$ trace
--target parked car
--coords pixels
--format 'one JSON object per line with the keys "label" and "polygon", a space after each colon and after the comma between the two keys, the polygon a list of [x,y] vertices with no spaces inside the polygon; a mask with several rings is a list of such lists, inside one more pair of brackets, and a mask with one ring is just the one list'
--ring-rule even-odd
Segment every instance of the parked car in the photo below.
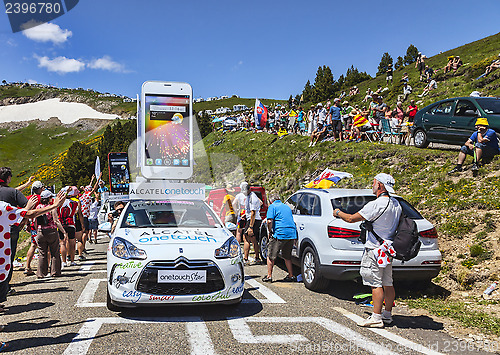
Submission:
{"label": "parked car", "polygon": [[[296,246],[292,249],[292,261],[301,267],[304,285],[308,288],[314,290],[320,290],[326,288],[331,280],[346,280],[358,278],[361,260],[365,245],[357,240],[360,234],[359,223],[348,223],[338,218],[333,217],[333,212],[336,207],[347,213],[352,214],[356,213],[368,202],[377,198],[369,189],[347,189],[333,188],[328,190],[318,189],[302,189],[292,195],[286,202],[292,209],[294,220],[297,226],[298,238]],[[393,260],[393,271],[394,279],[417,280],[429,281],[439,274],[441,262],[441,254],[438,248],[437,233],[433,225],[405,200],[397,195],[393,195],[400,203],[405,214],[416,222],[422,244],[418,255],[413,259],[403,263],[397,260]]]}
{"label": "parked car", "polygon": [[456,145],[463,145],[475,130],[475,123],[478,117],[484,117],[488,119],[490,127],[500,134],[500,98],[480,97],[461,97],[442,100],[432,104],[418,111],[415,117],[412,134],[415,146],[421,148],[427,147],[430,142],[442,143]]}
{"label": "parked car", "polygon": [[111,311],[140,306],[157,306],[176,304],[201,304],[205,303],[236,304],[241,302],[244,290],[244,271],[240,246],[229,230],[222,226],[222,222],[203,201],[187,200],[155,201],[147,200],[136,200],[128,203],[118,221],[117,227],[111,237],[107,253],[107,306]]}

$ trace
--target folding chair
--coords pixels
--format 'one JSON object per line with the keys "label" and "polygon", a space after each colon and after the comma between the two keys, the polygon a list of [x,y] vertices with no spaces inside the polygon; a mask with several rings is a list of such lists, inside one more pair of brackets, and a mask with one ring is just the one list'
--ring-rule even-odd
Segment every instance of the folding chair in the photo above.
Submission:
{"label": "folding chair", "polygon": [[380,122],[382,126],[382,136],[380,140],[383,141],[383,138],[386,136],[390,137],[389,138],[389,142],[392,143],[392,140],[393,136],[402,136],[403,134],[403,132],[397,132],[392,129],[388,120],[386,119],[381,119]]}

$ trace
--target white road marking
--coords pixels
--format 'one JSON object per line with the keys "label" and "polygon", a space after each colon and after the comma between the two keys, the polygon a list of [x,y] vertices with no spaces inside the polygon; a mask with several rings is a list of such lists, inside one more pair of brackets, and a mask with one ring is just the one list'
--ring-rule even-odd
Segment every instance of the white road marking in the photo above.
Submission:
{"label": "white road marking", "polygon": [[281,297],[271,290],[254,279],[249,277],[245,277],[245,283],[246,283],[253,287],[263,295],[267,299],[244,299],[241,303],[267,303],[282,304],[287,303]]}
{"label": "white road marking", "polygon": [[105,307],[107,303],[95,303],[93,302],[95,294],[101,282],[106,282],[106,279],[90,279],[81,294],[75,306],[80,307]]}
{"label": "white road marking", "polygon": [[216,354],[206,324],[200,317],[167,317],[136,319],[130,319],[114,317],[107,318],[91,318],[86,321],[78,333],[63,353],[65,355],[81,355],[87,353],[90,347],[92,342],[103,324],[139,324],[162,323],[177,323],[182,322],[186,324],[186,328],[191,349],[191,354],[205,354],[209,355]]}
{"label": "white road marking", "polygon": [[244,318],[228,318],[228,324],[236,340],[241,343],[248,343],[259,344],[263,343],[286,344],[297,342],[302,342],[309,341],[307,338],[299,334],[275,335],[261,335],[257,336],[253,335],[246,322],[277,323],[315,323],[336,334],[349,341],[355,349],[361,348],[366,350],[375,354],[398,354],[372,341],[368,338],[356,332],[351,329],[324,317],[246,317]]}
{"label": "white road marking", "polygon": [[95,263],[94,261],[88,261],[90,262],[86,262],[79,265],[81,266],[80,269],[77,271],[80,272],[88,272]]}
{"label": "white road marking", "polygon": [[[420,344],[415,343],[409,340],[392,333],[384,329],[376,328],[366,328],[396,343],[407,349],[419,352],[430,355],[444,355],[431,349],[427,348]],[[332,307],[337,311],[346,317],[352,320],[357,323],[363,320],[363,318],[340,307]]]}

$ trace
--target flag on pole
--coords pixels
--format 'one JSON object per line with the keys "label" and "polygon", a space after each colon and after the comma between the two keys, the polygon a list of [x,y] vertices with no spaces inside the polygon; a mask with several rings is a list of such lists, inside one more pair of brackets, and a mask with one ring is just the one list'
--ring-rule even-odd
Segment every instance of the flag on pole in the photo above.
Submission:
{"label": "flag on pole", "polygon": [[329,169],[325,169],[319,176],[312,181],[305,185],[306,188],[312,188],[327,189],[333,186],[339,181],[344,178],[353,178],[352,174],[344,172],[336,171]]}
{"label": "flag on pole", "polygon": [[99,177],[99,176],[101,172],[100,165],[100,161],[99,156],[96,157],[95,168],[95,176],[98,181]]}
{"label": "flag on pole", "polygon": [[262,104],[259,99],[256,98],[254,114],[255,124],[256,128],[259,129],[265,128],[267,120],[268,115],[268,111],[265,105]]}

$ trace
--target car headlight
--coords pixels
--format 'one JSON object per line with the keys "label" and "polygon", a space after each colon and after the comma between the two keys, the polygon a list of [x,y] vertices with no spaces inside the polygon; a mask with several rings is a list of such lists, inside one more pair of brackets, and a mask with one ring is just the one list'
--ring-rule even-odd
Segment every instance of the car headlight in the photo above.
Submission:
{"label": "car headlight", "polygon": [[217,258],[233,258],[239,256],[241,252],[240,250],[240,246],[236,239],[233,237],[231,237],[227,240],[226,240],[222,246],[216,249],[214,254],[216,259]]}
{"label": "car headlight", "polygon": [[113,255],[119,258],[126,259],[146,259],[147,256],[144,250],[138,248],[131,243],[126,240],[119,237],[115,237],[113,241],[112,250]]}

